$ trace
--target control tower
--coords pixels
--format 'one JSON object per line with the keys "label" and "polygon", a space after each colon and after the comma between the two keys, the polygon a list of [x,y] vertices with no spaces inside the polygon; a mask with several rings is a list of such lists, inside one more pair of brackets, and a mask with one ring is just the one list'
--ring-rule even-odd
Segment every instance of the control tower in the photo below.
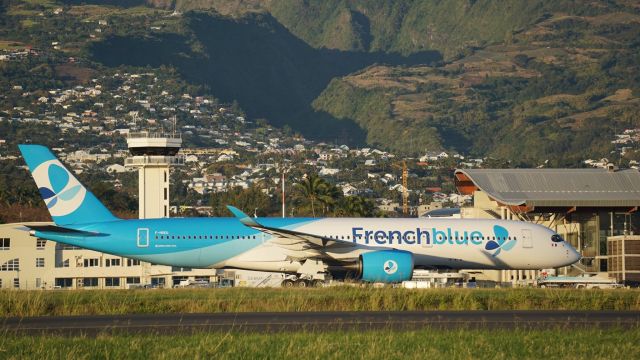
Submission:
{"label": "control tower", "polygon": [[183,165],[182,158],[176,156],[181,147],[182,140],[180,134],[173,134],[145,131],[138,132],[129,133],[127,140],[129,155],[125,160],[125,167],[138,168],[139,176],[139,218],[169,218],[169,166]]}

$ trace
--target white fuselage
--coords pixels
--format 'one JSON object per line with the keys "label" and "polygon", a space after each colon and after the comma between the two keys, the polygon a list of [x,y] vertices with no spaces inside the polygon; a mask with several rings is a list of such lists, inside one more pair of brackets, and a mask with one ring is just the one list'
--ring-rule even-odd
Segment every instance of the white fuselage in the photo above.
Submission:
{"label": "white fuselage", "polygon": [[[551,237],[556,233],[544,226],[518,221],[470,219],[403,218],[397,219],[358,218],[323,218],[296,225],[294,231],[356,245],[356,247],[337,247],[334,251],[330,246],[327,252],[335,259],[353,260],[364,252],[387,249],[405,250],[414,254],[415,267],[426,268],[481,269],[532,269],[555,268],[568,265],[578,260],[580,256],[571,245],[565,242],[553,242]],[[266,271],[282,271],[295,272],[303,263],[295,259],[313,258],[316,250],[303,243],[284,238],[266,236],[262,244],[249,251],[216,265]],[[495,249],[488,249],[488,242],[494,242]]]}

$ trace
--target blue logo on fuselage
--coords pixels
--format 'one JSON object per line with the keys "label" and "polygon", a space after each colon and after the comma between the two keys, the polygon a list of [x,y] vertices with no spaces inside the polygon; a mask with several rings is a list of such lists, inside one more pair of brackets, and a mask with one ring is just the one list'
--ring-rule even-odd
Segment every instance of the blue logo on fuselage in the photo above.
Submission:
{"label": "blue logo on fuselage", "polygon": [[485,250],[497,250],[491,255],[495,257],[500,254],[501,250],[509,251],[511,249],[515,246],[516,240],[515,238],[512,239],[509,235],[508,230],[503,227],[496,225],[494,225],[495,240],[489,240],[485,246]]}

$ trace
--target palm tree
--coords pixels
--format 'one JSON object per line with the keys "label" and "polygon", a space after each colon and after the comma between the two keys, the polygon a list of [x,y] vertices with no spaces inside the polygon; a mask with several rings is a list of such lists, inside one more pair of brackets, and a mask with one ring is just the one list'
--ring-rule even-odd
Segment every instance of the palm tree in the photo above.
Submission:
{"label": "palm tree", "polygon": [[324,190],[319,199],[323,206],[323,214],[324,214],[343,197],[342,191],[336,186],[325,181],[326,186],[325,186]]}
{"label": "palm tree", "polygon": [[327,200],[326,198],[326,190],[329,184],[325,180],[314,174],[309,175],[300,182],[295,184],[295,188],[299,190],[302,196],[310,201],[312,212],[313,217],[315,217],[315,203],[319,201],[323,202]]}
{"label": "palm tree", "polygon": [[373,203],[365,198],[358,196],[351,196],[345,197],[341,204],[341,211],[343,215],[348,216],[369,217],[375,214]]}

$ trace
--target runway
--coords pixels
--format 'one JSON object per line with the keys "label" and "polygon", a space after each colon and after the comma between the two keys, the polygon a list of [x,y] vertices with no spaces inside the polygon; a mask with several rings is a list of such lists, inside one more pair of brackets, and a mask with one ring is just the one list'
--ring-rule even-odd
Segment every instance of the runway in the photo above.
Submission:
{"label": "runway", "polygon": [[485,329],[598,328],[620,327],[625,329],[640,328],[640,312],[604,311],[430,311],[428,312],[298,312],[276,313],[219,313],[197,314],[146,314],[91,316],[64,316],[42,317],[5,318],[1,321],[0,332],[28,335],[48,334],[71,335],[88,335],[106,333],[147,333],[172,334],[208,331],[230,332],[303,331],[365,330],[383,329],[410,330],[427,328],[442,329],[472,328]]}

